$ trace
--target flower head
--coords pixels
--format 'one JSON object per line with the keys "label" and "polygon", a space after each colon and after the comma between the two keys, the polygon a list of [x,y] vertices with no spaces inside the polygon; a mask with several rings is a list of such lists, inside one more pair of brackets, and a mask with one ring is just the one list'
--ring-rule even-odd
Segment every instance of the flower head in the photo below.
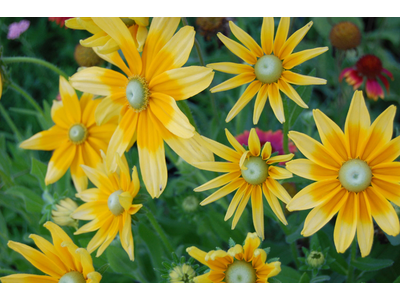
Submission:
{"label": "flower head", "polygon": [[170,272],[169,275],[169,282],[174,283],[193,283],[196,275],[195,271],[191,266],[184,263],[185,264],[175,266]]}
{"label": "flower head", "polygon": [[[202,139],[179,108],[176,101],[186,99],[197,94],[209,86],[214,75],[210,68],[194,66],[182,68],[188,58],[194,43],[194,29],[189,26],[183,27],[174,35],[181,18],[153,18],[142,55],[137,51],[130,32],[121,19],[117,18],[93,18],[93,22],[110,36],[119,45],[128,65],[122,59],[118,51],[107,55],[99,54],[102,58],[119,67],[126,75],[110,69],[94,67],[88,68],[77,73],[71,77],[72,85],[79,90],[96,93],[106,96],[96,111],[96,120],[100,125],[111,117],[119,114],[120,122],[110,141],[107,152],[122,154],[130,149],[136,140],[139,154],[140,170],[147,190],[152,197],[159,197],[166,187],[167,181],[167,171],[164,147],[164,141],[180,156],[189,163],[196,161],[209,161],[213,159],[212,153],[202,146]],[[115,167],[114,156],[107,156],[107,165],[111,168]]]}
{"label": "flower head", "polygon": [[[98,47],[99,53],[105,54],[109,54],[120,49],[118,43],[112,36],[107,33],[107,31],[96,23],[92,17],[78,17],[66,21],[66,26],[73,29],[82,30],[87,30],[94,35],[90,37],[80,41],[81,45],[87,47]],[[141,52],[143,48],[148,32],[147,27],[149,24],[149,17],[131,17],[129,18],[120,18],[123,22],[125,26],[129,31],[134,43],[136,49]]]}
{"label": "flower head", "polygon": [[389,83],[387,79],[383,74],[389,77],[393,80],[393,76],[391,72],[384,68],[383,68],[381,60],[376,56],[371,54],[367,54],[359,59],[355,66],[349,68],[345,68],[341,73],[339,79],[340,81],[345,77],[348,84],[352,85],[354,90],[358,89],[363,83],[366,78],[366,89],[367,97],[376,101],[378,100],[378,98],[384,99],[384,93],[381,84],[377,81],[378,77],[384,85],[389,94]]}
{"label": "flower head", "polygon": [[109,141],[116,127],[115,120],[111,118],[99,126],[96,125],[94,115],[95,110],[100,103],[100,99],[93,100],[93,94],[84,93],[79,101],[75,91],[65,78],[60,77],[60,84],[59,88],[62,101],[53,101],[51,115],[55,125],[49,129],[38,133],[20,144],[20,148],[35,150],[55,150],[49,162],[45,180],[46,185],[56,182],[64,175],[66,171],[70,168],[73,181],[78,192],[87,188],[88,180],[80,165],[87,165],[91,167],[96,167],[101,161],[100,150],[106,150]]}
{"label": "flower head", "polygon": [[39,251],[29,246],[13,241],[8,242],[9,247],[23,256],[34,266],[47,275],[19,274],[14,274],[0,278],[3,283],[99,283],[102,277],[100,273],[96,272],[93,267],[92,259],[87,250],[76,246],[68,235],[57,225],[49,221],[44,224],[44,227],[50,231],[52,238],[52,243],[40,236],[33,234],[29,236],[41,251]]}
{"label": "flower head", "polygon": [[15,22],[10,24],[8,30],[7,39],[11,40],[19,38],[22,33],[26,31],[29,27],[30,25],[30,21],[26,20],[22,20],[19,22]]}
{"label": "flower head", "polygon": [[86,166],[82,167],[85,173],[96,187],[82,191],[76,195],[86,203],[80,206],[71,216],[76,219],[92,221],[79,228],[74,234],[80,234],[88,232],[98,231],[88,244],[87,248],[90,254],[98,248],[96,257],[100,256],[117,235],[119,231],[119,234],[122,246],[129,256],[130,260],[134,261],[134,245],[131,224],[131,216],[137,213],[143,204],[132,204],[133,199],[135,198],[140,188],[140,185],[136,167],[133,168],[132,177],[130,175],[128,165],[124,155],[122,158],[117,154],[109,152],[109,156],[115,154],[118,167],[115,171],[110,171],[106,166],[104,153],[102,153],[103,159],[103,164],[98,165],[96,169]]}
{"label": "flower head", "polygon": [[55,205],[56,209],[55,208],[52,212],[52,217],[55,223],[61,226],[71,226],[77,228],[78,226],[78,220],[75,219],[71,217],[71,215],[78,207],[78,206],[75,201],[74,201],[69,198],[65,198]]}
{"label": "flower head", "polygon": [[370,117],[361,91],[355,91],[346,120],[344,133],[335,123],[319,110],[313,111],[315,121],[321,138],[322,144],[302,133],[291,131],[289,135],[299,149],[308,159],[297,159],[287,163],[287,169],[295,174],[317,182],[306,187],[295,195],[287,207],[289,211],[312,209],[306,218],[302,234],[309,237],[320,229],[338,212],[334,233],[334,240],[337,251],[342,254],[350,245],[357,230],[357,240],[363,257],[369,254],[373,243],[373,225],[372,218],[387,234],[395,236],[400,233],[399,219],[393,207],[387,199],[398,205],[400,204],[400,163],[392,161],[400,155],[400,137],[391,140],[393,132],[393,122],[396,110],[395,106],[391,106],[387,109],[371,124]]}
{"label": "flower head", "polygon": [[195,191],[198,192],[215,188],[226,185],[212,194],[201,202],[200,205],[206,205],[215,201],[237,190],[229,206],[225,217],[225,221],[229,219],[236,212],[232,224],[232,229],[234,229],[248,202],[251,196],[251,201],[253,216],[253,221],[257,234],[264,240],[264,231],[263,192],[272,210],[282,223],[287,224],[284,214],[277,198],[287,203],[291,200],[290,196],[277,180],[291,178],[292,174],[285,169],[273,165],[277,163],[289,161],[294,155],[292,154],[271,156],[272,151],[271,144],[267,141],[261,151],[260,141],[254,128],[250,132],[248,142],[249,150],[246,150],[232,135],[226,128],[226,135],[228,140],[235,150],[210,139],[203,137],[208,144],[209,149],[228,162],[203,162],[193,164],[200,169],[217,172],[222,172],[226,173],[196,188]]}
{"label": "flower head", "polygon": [[48,20],[54,22],[61,27],[64,27],[65,22],[73,17],[48,17]]}
{"label": "flower head", "polygon": [[343,21],[345,22],[340,22],[333,26],[330,33],[329,37],[332,45],[338,49],[343,50],[347,50],[355,48],[360,45],[361,41],[361,33],[358,27],[354,23],[347,21]]}
{"label": "flower head", "polygon": [[212,93],[228,90],[249,83],[249,85],[228,114],[226,122],[232,120],[249,102],[257,93],[252,123],[257,124],[268,97],[274,114],[282,124],[285,120],[280,90],[301,107],[308,108],[297,92],[290,84],[302,85],[321,84],[326,84],[326,80],[298,74],[288,70],[302,63],[327,51],[328,47],[318,48],[292,53],[294,49],[312,26],[313,22],[310,22],[287,39],[290,22],[290,18],[281,18],[274,41],[274,18],[264,18],[261,31],[261,48],[253,38],[231,21],[229,23],[232,32],[243,45],[228,38],[222,33],[218,33],[219,39],[236,55],[247,64],[229,63],[230,62],[208,64],[207,66],[219,71],[231,74],[240,74],[212,88]]}
{"label": "flower head", "polygon": [[199,33],[204,36],[206,40],[210,40],[211,38],[215,37],[216,33],[220,31],[226,34],[227,34],[229,29],[228,24],[229,18],[223,17],[199,17],[197,18],[196,19],[196,23]]}
{"label": "flower head", "polygon": [[213,250],[207,253],[193,246],[186,249],[189,255],[210,268],[210,272],[201,275],[194,278],[194,282],[201,283],[267,283],[268,279],[278,274],[281,270],[281,263],[277,261],[270,263],[266,263],[267,254],[264,250],[258,248],[261,244],[260,239],[256,233],[248,233],[244,245],[237,244],[227,251],[219,250]]}
{"label": "flower head", "polygon": [[94,52],[92,48],[88,48],[79,44],[75,47],[74,56],[75,60],[80,67],[84,67],[99,66],[103,63],[103,59],[102,59]]}

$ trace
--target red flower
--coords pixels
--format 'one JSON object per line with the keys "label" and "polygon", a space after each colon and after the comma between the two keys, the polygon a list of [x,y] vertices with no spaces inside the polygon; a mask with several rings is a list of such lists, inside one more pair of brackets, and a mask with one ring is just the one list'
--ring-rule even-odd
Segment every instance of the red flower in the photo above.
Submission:
{"label": "red flower", "polygon": [[[281,130],[278,130],[274,132],[271,130],[265,132],[257,128],[256,127],[256,132],[260,140],[261,146],[262,147],[266,142],[270,142],[271,144],[272,152],[270,153],[278,152],[278,155],[282,155],[285,154],[283,148],[283,134]],[[241,135],[236,136],[237,141],[242,145],[244,145],[248,146],[247,143],[248,143],[249,131],[245,130]],[[290,141],[289,142],[289,151],[292,153],[296,152],[297,150],[296,146]],[[279,163],[283,165],[286,163]]]}
{"label": "red flower", "polygon": [[364,56],[359,59],[355,66],[349,68],[345,68],[341,73],[339,79],[341,82],[344,76],[347,83],[353,86],[354,90],[358,89],[362,84],[366,77],[366,89],[367,97],[377,101],[379,96],[382,99],[384,99],[384,93],[382,88],[380,84],[377,79],[379,78],[386,88],[386,89],[389,94],[389,83],[387,79],[382,75],[385,74],[393,80],[393,76],[392,73],[382,67],[382,63],[380,59],[374,55],[369,54]]}
{"label": "red flower", "polygon": [[61,27],[63,27],[66,20],[70,19],[71,18],[73,17],[48,17],[49,21],[51,21],[55,22]]}

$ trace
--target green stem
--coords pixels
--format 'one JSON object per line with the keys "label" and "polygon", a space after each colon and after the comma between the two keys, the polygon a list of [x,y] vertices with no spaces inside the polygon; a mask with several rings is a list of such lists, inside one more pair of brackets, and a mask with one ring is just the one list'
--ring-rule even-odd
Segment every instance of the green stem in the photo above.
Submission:
{"label": "green stem", "polygon": [[50,69],[60,75],[68,79],[69,76],[63,71],[54,65],[44,60],[36,58],[30,57],[3,57],[2,60],[5,64],[14,63],[32,63],[36,64],[41,65]]}
{"label": "green stem", "polygon": [[10,117],[8,113],[0,103],[0,112],[3,116],[3,117],[6,121],[9,126],[17,137],[17,138],[20,143],[23,139],[21,134],[16,126]]}
{"label": "green stem", "polygon": [[283,125],[283,147],[285,154],[289,154],[290,153],[288,145],[289,144],[288,137],[288,133],[290,126],[290,119],[289,115],[287,98],[285,97],[283,100],[282,98],[283,104],[285,119],[285,121]]}
{"label": "green stem", "polygon": [[0,274],[4,274],[8,275],[13,274],[18,274],[18,272],[14,270],[8,269],[0,269]]}
{"label": "green stem", "polygon": [[43,111],[41,108],[33,98],[23,89],[19,86],[14,83],[11,83],[9,86],[10,88],[19,93],[42,115],[44,115]]}
{"label": "green stem", "polygon": [[349,283],[353,283],[354,279],[354,265],[353,267],[351,263],[355,260],[357,249],[357,244],[356,239],[354,239],[352,245],[351,244],[351,249],[350,260],[348,269],[347,274],[347,282]]}
{"label": "green stem", "polygon": [[166,247],[170,253],[174,252],[174,250],[165,234],[163,230],[155,218],[152,212],[148,209],[145,210],[147,211],[146,215],[148,218],[150,222],[160,237]]}

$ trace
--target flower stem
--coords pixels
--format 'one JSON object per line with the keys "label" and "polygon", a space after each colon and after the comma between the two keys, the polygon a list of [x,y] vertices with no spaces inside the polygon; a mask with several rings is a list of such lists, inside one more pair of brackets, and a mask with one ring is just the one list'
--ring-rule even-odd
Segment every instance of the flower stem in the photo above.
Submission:
{"label": "flower stem", "polygon": [[3,116],[3,118],[4,118],[11,129],[17,137],[17,138],[20,143],[23,139],[21,134],[16,126],[10,117],[8,113],[0,103],[0,112]]}
{"label": "flower stem", "polygon": [[148,218],[150,222],[160,237],[166,247],[170,253],[174,252],[174,250],[165,234],[163,230],[155,218],[153,214],[149,209],[145,209],[146,211],[146,215]]}
{"label": "flower stem", "polygon": [[283,149],[286,155],[290,153],[288,145],[289,144],[288,139],[288,133],[290,126],[290,120],[288,108],[288,100],[286,96],[283,100],[283,105],[285,117],[285,121],[283,125]]}
{"label": "flower stem", "polygon": [[349,283],[353,283],[354,279],[354,266],[350,263],[355,260],[357,249],[357,244],[356,239],[354,239],[352,245],[351,244],[351,249],[350,260],[348,269],[347,274],[347,282]]}
{"label": "flower stem", "polygon": [[44,115],[43,111],[41,108],[33,98],[23,89],[19,86],[14,83],[11,83],[9,86],[10,88],[19,93],[42,115]]}
{"label": "flower stem", "polygon": [[32,63],[36,64],[41,65],[50,69],[60,75],[68,79],[69,76],[63,71],[54,65],[44,60],[36,58],[30,57],[3,57],[2,60],[5,64],[14,63]]}

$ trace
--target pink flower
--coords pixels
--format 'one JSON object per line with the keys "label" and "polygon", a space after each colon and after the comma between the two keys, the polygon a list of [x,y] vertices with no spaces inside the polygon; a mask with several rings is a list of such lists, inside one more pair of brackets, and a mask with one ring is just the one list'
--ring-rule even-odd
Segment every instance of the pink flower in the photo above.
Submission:
{"label": "pink flower", "polygon": [[[256,132],[260,140],[261,146],[262,147],[266,142],[270,142],[271,143],[272,153],[277,152],[279,156],[285,154],[283,148],[283,134],[281,130],[278,130],[274,132],[271,130],[265,132],[257,128],[256,127]],[[249,131],[245,130],[243,134],[238,135],[236,138],[238,142],[242,145],[244,145],[248,146],[247,144],[249,135]],[[292,153],[296,152],[297,150],[296,146],[290,141],[289,142],[289,151]],[[285,164],[283,163],[279,163],[283,165]]]}
{"label": "pink flower", "polygon": [[386,88],[386,89],[389,94],[389,83],[387,79],[382,75],[384,74],[393,80],[393,76],[392,73],[382,67],[382,63],[380,59],[374,55],[369,54],[365,55],[359,59],[355,66],[349,68],[345,68],[341,73],[339,79],[341,82],[344,76],[348,84],[353,86],[354,90],[358,89],[366,78],[366,89],[367,97],[376,101],[377,101],[379,97],[384,100],[384,93],[382,87],[377,79],[379,78],[382,82]]}
{"label": "pink flower", "polygon": [[30,22],[27,20],[22,20],[19,22],[15,22],[9,25],[9,29],[7,37],[7,39],[11,40],[19,38],[22,33],[26,31],[29,27],[30,26]]}

